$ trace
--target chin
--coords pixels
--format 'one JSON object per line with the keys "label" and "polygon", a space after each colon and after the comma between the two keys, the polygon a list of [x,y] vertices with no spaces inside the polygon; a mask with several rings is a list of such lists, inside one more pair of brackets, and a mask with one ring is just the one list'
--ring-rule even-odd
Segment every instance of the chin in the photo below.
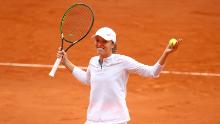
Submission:
{"label": "chin", "polygon": [[98,55],[102,55],[98,50],[97,53]]}
{"label": "chin", "polygon": [[105,53],[104,49],[100,48],[95,49],[97,50],[97,54],[102,55]]}
{"label": "chin", "polygon": [[104,52],[97,51],[97,53],[100,57],[101,56],[105,55]]}

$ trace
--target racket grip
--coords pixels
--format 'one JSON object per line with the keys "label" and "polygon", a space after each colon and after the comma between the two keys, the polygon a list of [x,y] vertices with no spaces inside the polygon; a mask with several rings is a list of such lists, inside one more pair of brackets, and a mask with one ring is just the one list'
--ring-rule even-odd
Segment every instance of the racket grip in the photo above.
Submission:
{"label": "racket grip", "polygon": [[54,77],[56,71],[62,59],[61,58],[57,58],[53,66],[51,72],[50,70],[49,76]]}

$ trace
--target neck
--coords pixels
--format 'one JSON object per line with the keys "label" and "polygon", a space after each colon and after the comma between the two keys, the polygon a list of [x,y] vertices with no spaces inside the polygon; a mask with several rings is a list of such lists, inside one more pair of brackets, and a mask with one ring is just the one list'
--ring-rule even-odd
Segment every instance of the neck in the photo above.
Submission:
{"label": "neck", "polygon": [[113,54],[111,53],[112,54],[104,55],[100,55],[100,61],[103,61],[104,58],[107,58]]}

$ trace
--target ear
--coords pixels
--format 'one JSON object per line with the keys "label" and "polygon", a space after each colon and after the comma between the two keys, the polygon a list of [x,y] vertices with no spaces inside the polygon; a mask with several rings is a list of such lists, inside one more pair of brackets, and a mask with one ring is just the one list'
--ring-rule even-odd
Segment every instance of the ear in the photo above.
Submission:
{"label": "ear", "polygon": [[112,41],[111,44],[111,45],[113,49],[115,45]]}

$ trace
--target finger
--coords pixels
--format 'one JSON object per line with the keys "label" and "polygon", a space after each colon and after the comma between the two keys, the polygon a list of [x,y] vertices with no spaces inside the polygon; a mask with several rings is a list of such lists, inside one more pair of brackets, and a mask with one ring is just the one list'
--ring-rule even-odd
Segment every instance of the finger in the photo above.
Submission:
{"label": "finger", "polygon": [[62,58],[63,56],[64,55],[57,54],[57,58]]}
{"label": "finger", "polygon": [[58,51],[57,54],[58,55],[63,55],[63,52],[62,51]]}
{"label": "finger", "polygon": [[180,44],[181,43],[177,43],[174,48],[176,50],[177,50]]}
{"label": "finger", "polygon": [[180,38],[178,39],[177,40],[177,41],[175,45],[172,47],[177,48],[182,41],[182,39]]}
{"label": "finger", "polygon": [[181,43],[182,42],[184,41],[180,38],[179,37],[177,44],[177,48]]}
{"label": "finger", "polygon": [[66,54],[65,50],[62,50],[62,52],[65,56]]}
{"label": "finger", "polygon": [[63,52],[62,51],[58,51],[57,54],[63,54]]}
{"label": "finger", "polygon": [[61,51],[61,47],[59,47],[58,50]]}
{"label": "finger", "polygon": [[183,41],[180,37],[177,41],[180,43]]}

